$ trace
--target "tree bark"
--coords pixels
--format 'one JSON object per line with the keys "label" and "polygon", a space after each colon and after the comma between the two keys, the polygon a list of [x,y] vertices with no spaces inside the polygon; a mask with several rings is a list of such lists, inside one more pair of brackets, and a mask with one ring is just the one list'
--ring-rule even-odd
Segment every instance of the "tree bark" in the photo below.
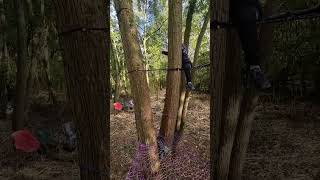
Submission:
{"label": "tree bark", "polygon": [[[220,144],[221,132],[222,109],[223,109],[222,105],[223,95],[225,67],[226,58],[227,38],[227,31],[223,30],[215,30],[212,25],[211,24],[210,34],[210,60],[211,64],[210,69],[210,80],[211,78],[210,87],[210,92],[211,96],[210,103],[210,132],[211,142],[210,146],[211,158],[211,170],[210,179],[215,180],[219,179],[218,169],[218,163],[220,155],[219,148]],[[213,24],[213,20],[227,22],[229,19],[229,1],[225,1],[221,0],[217,1],[211,0],[210,3],[211,14],[210,23]]]}
{"label": "tree bark", "polygon": [[192,22],[193,16],[196,6],[196,4],[197,0],[189,0],[189,6],[187,16],[186,22],[186,26],[184,34],[184,43],[187,49],[189,49],[190,33],[191,35]]}
{"label": "tree bark", "polygon": [[218,163],[218,171],[219,179],[223,180],[227,180],[229,171],[230,159],[234,140],[237,126],[238,118],[240,111],[242,97],[241,93],[240,82],[241,67],[240,52],[240,42],[238,37],[238,33],[234,30],[229,30],[227,37],[227,57],[225,67],[225,77],[223,97],[222,106],[221,132],[220,145],[219,147],[220,155]]}
{"label": "tree bark", "polygon": [[[215,179],[224,180],[228,179],[228,175],[230,159],[240,108],[241,97],[240,86],[240,77],[239,79],[240,71],[240,45],[237,34],[234,30],[226,29],[222,29],[216,30],[212,28],[211,31],[211,41],[210,39],[211,49],[210,55],[211,63],[211,106],[210,114],[211,126],[210,132],[212,138],[211,151],[213,154],[211,155],[212,167],[212,174],[211,179]],[[225,22],[229,22],[229,1],[217,1],[213,7],[213,1],[211,1],[211,6],[212,12],[211,17],[211,24],[213,20]]]}
{"label": "tree bark", "polygon": [[[200,33],[197,40],[194,56],[193,64],[194,68],[196,66],[198,62],[198,58],[200,51],[200,49],[204,35],[206,31],[207,27],[210,17],[210,12],[208,11],[205,17],[204,22],[201,29]],[[184,122],[180,125],[184,125],[186,123],[184,123],[186,119],[188,107],[190,101],[191,91],[186,91],[184,100],[180,102],[184,102],[183,105],[182,114],[181,118],[178,118],[178,122]],[[195,79],[196,71],[196,69],[192,69],[191,75],[192,79]],[[183,129],[183,127],[178,128],[181,129],[179,128]],[[180,123],[178,124],[177,122],[178,126]]]}
{"label": "tree bark", "polygon": [[251,87],[247,89],[244,95],[241,106],[240,114],[238,120],[238,124],[234,141],[231,158],[230,161],[229,176],[229,180],[237,180],[241,179],[242,175],[242,171],[245,160],[247,147],[249,142],[249,139],[251,131],[252,123],[254,119],[255,115],[254,111],[258,101],[258,97],[256,91]]}
{"label": "tree bark", "polygon": [[[185,85],[186,82],[184,76],[182,71],[180,87],[180,95],[178,112],[177,117],[176,130],[180,137],[182,135],[184,122],[182,122],[183,112],[186,99],[186,94],[187,92],[184,85]],[[189,49],[190,36],[192,27],[192,22],[193,16],[196,6],[196,0],[189,0],[189,6],[186,21],[186,25],[184,33],[184,38],[183,42],[187,49]]]}
{"label": "tree bark", "polygon": [[[161,124],[160,131],[161,134],[164,138],[167,146],[171,147],[173,142],[179,104],[180,83],[181,79],[181,71],[168,71],[167,76],[167,86],[166,93],[165,102]],[[176,68],[181,67],[181,63],[182,53],[175,53],[177,52],[181,52],[182,36],[182,0],[169,0],[169,17],[168,38],[169,42],[168,53],[168,68]]]}
{"label": "tree bark", "polygon": [[49,34],[47,25],[45,20],[43,23],[45,27],[44,26],[43,33],[43,39],[44,43],[42,48],[43,50],[43,57],[41,57],[42,61],[42,70],[44,74],[45,81],[47,88],[49,96],[48,101],[51,101],[55,106],[57,103],[57,102],[53,87],[52,88],[52,83],[50,73],[49,53],[48,44],[48,34]]}
{"label": "tree bark", "polygon": [[[209,9],[207,13],[206,13],[202,27],[197,40],[195,51],[194,55],[193,66],[197,66],[198,62],[198,60],[200,52],[202,41],[204,36],[207,29],[208,24],[210,19],[210,11]],[[193,79],[195,78],[196,74],[196,69],[192,69],[192,75]]]}
{"label": "tree bark", "polygon": [[155,129],[153,125],[153,116],[151,106],[150,91],[148,86],[145,72],[141,71],[133,71],[136,70],[140,70],[144,69],[143,58],[139,43],[138,34],[137,28],[134,20],[134,16],[132,4],[132,0],[114,0],[115,7],[117,14],[123,46],[124,48],[125,58],[127,62],[127,68],[130,73],[129,76],[131,88],[133,94],[133,98],[135,105],[135,115],[138,138],[138,142],[148,145],[153,148],[149,149],[148,156],[150,163],[151,173],[157,173],[159,169],[160,165],[158,158],[157,149],[156,134]]}
{"label": "tree bark", "polygon": [[109,161],[109,147],[110,137],[108,136],[110,119],[109,114],[110,106],[109,101],[110,97],[109,64],[109,51],[110,35],[108,29],[110,25],[109,18],[109,8],[110,4],[108,1],[88,0],[54,0],[57,17],[58,32],[64,32],[74,28],[86,27],[95,28],[106,28],[106,31],[77,31],[70,33],[60,35],[60,42],[64,50],[63,56],[64,58],[64,69],[66,80],[67,94],[77,131],[80,173],[81,180],[96,180],[109,179],[110,168]]}
{"label": "tree bark", "polygon": [[27,34],[26,30],[25,9],[25,5],[24,1],[20,0],[15,0],[15,4],[17,21],[17,55],[17,65],[16,88],[16,92],[15,101],[14,114],[12,123],[12,127],[13,131],[19,130],[23,128],[24,126],[24,120],[25,98],[27,83],[27,61],[28,57],[27,48]]}
{"label": "tree bark", "polygon": [[8,76],[8,63],[7,54],[6,35],[6,19],[3,0],[0,0],[0,31],[4,33],[1,34],[0,55],[0,118],[2,117],[6,117],[6,112],[8,100],[7,94]]}
{"label": "tree bark", "polygon": [[120,81],[120,76],[121,76],[120,72],[121,72],[119,68],[119,64],[118,60],[119,62],[118,56],[114,53],[116,53],[116,50],[114,46],[114,41],[110,40],[112,41],[111,46],[111,58],[113,63],[113,67],[115,68],[114,72],[115,71],[114,79],[115,81],[114,98],[114,102],[117,102],[119,99]]}

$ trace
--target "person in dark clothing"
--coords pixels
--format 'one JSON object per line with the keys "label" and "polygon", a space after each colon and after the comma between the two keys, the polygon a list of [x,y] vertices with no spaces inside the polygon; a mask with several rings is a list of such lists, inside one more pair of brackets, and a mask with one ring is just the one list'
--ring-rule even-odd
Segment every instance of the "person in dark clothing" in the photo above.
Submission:
{"label": "person in dark clothing", "polygon": [[267,89],[271,87],[270,82],[266,78],[260,67],[258,42],[257,27],[256,21],[260,19],[262,15],[262,9],[259,0],[241,0],[243,1],[235,0],[230,0],[230,10],[231,20],[238,32],[242,47],[244,51],[245,55],[245,60],[248,66],[250,71],[250,75],[257,87],[263,89]]}
{"label": "person in dark clothing", "polygon": [[[184,44],[182,44],[182,67],[185,73],[186,81],[187,81],[186,85],[186,89],[189,90],[193,90],[195,89],[192,83],[191,71],[192,69],[192,64],[188,56],[188,51]],[[168,51],[162,51],[162,54],[167,55],[168,55]]]}

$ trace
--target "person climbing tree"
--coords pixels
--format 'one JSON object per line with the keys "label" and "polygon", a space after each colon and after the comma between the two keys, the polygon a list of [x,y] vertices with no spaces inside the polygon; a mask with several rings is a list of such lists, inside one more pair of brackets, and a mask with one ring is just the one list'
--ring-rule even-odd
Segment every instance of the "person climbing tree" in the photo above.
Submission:
{"label": "person climbing tree", "polygon": [[270,82],[266,79],[265,75],[261,69],[260,65],[260,61],[258,43],[257,28],[256,21],[260,19],[262,14],[261,5],[259,0],[245,0],[241,1],[231,0],[230,3],[230,17],[238,32],[240,38],[241,44],[245,54],[245,60],[248,66],[249,66],[249,70],[250,78],[252,78],[254,82],[257,87],[263,89],[267,89],[271,87]]}
{"label": "person climbing tree", "polygon": [[[187,81],[186,85],[186,89],[189,90],[195,90],[195,89],[192,83],[191,71],[192,69],[192,64],[188,56],[188,51],[185,45],[183,43],[182,45],[182,67],[185,73],[186,81]],[[168,51],[163,50],[161,54],[168,55]]]}

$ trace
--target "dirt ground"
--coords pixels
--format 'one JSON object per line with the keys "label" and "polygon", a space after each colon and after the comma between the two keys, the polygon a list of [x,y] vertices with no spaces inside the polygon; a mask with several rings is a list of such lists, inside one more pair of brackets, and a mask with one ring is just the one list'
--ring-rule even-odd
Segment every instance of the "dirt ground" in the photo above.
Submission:
{"label": "dirt ground", "polygon": [[[257,117],[254,122],[245,165],[243,179],[248,180],[320,180],[320,105],[309,104],[304,119],[299,121],[290,119],[290,104],[273,104],[265,102],[260,104],[257,110]],[[20,180],[57,180],[74,180],[79,179],[79,170],[76,163],[76,153],[69,153],[59,149],[55,150],[55,154],[49,156],[45,155],[33,154],[29,155],[21,154],[17,157],[11,150],[9,135],[11,121],[7,120],[0,120],[0,180],[11,180],[15,179]],[[136,131],[133,112],[111,113],[111,179],[124,179],[135,153],[136,143]],[[209,96],[205,95],[193,95],[190,104],[184,138],[181,143],[197,152],[198,157],[203,161],[209,161],[210,154],[209,153],[210,140],[209,133],[210,129],[209,122]],[[62,122],[70,121],[70,117],[66,117],[62,120],[57,119],[57,111],[50,111],[45,108],[40,108],[31,113],[29,121],[29,126],[33,128],[38,127],[50,127],[58,132]],[[164,102],[163,92],[158,100],[155,96],[152,99],[152,106],[155,117],[155,125],[158,130]]]}

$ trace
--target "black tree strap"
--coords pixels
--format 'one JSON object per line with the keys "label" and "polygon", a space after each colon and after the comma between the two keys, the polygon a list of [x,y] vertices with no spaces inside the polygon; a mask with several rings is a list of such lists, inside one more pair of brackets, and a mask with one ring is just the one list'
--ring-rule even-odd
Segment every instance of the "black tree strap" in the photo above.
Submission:
{"label": "black tree strap", "polygon": [[[142,72],[140,71],[144,72],[149,71],[147,72],[156,71],[182,71],[185,69],[181,68],[161,68],[157,69],[140,69],[128,71],[127,74],[134,72]],[[206,63],[208,64],[204,64],[198,65],[193,67],[193,69],[199,69],[207,67],[211,66],[210,65],[210,63]]]}
{"label": "black tree strap", "polygon": [[77,28],[72,28],[68,30],[58,33],[58,36],[61,36],[70,34],[76,32],[82,32],[97,31],[102,31],[107,32],[111,29],[107,28],[102,28],[86,27],[75,27]]}
{"label": "black tree strap", "polygon": [[184,69],[182,68],[161,68],[157,69],[140,69],[128,71],[127,74],[134,72],[140,72],[143,71],[141,72],[152,71],[180,71]]}

